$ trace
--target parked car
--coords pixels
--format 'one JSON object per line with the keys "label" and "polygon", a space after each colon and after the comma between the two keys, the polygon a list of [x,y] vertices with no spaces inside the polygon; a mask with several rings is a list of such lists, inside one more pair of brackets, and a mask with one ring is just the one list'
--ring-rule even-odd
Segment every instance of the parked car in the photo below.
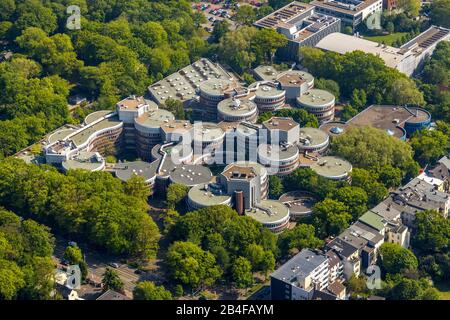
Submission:
{"label": "parked car", "polygon": [[118,263],[110,263],[109,266],[110,266],[117,269],[121,267],[120,266]]}
{"label": "parked car", "polygon": [[73,241],[69,241],[68,244],[68,246],[77,247],[78,247],[77,243]]}

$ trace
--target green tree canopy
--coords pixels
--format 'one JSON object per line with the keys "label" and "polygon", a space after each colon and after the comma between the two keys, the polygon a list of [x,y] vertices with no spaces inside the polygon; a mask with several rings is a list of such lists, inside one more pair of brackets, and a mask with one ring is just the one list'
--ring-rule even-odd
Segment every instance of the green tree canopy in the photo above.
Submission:
{"label": "green tree canopy", "polygon": [[362,188],[354,186],[346,186],[346,187],[335,189],[329,196],[330,198],[340,202],[347,206],[354,220],[358,218],[367,211],[367,207],[368,199],[367,193]]}
{"label": "green tree canopy", "polygon": [[232,269],[232,276],[233,280],[235,283],[236,287],[241,288],[246,288],[250,287],[253,283],[253,275],[251,271],[253,269],[249,260],[243,257],[238,257],[233,264]]}
{"label": "green tree canopy", "polygon": [[107,267],[103,275],[102,281],[103,285],[103,290],[113,290],[119,292],[123,292],[124,288],[124,284],[123,282],[116,271],[112,269]]}
{"label": "green tree canopy", "polygon": [[281,254],[284,257],[291,253],[299,252],[303,249],[308,248],[317,248],[323,245],[323,241],[316,237],[315,231],[315,227],[313,225],[305,224],[298,224],[292,229],[284,231],[278,238],[278,247],[280,248]]}
{"label": "green tree canopy", "polygon": [[370,127],[360,127],[356,128],[350,128],[347,132],[333,140],[332,150],[335,155],[342,157],[351,162],[354,166],[364,168],[378,166],[390,165],[401,169],[404,175],[412,177],[418,173],[418,168],[412,157],[412,149],[408,144],[394,137],[390,136],[384,131]]}
{"label": "green tree canopy", "polygon": [[182,201],[187,195],[189,188],[186,186],[179,184],[173,183],[172,182],[167,189],[166,194],[166,204],[169,208],[174,209],[176,205]]}
{"label": "green tree canopy", "polygon": [[418,248],[426,252],[436,252],[448,250],[450,242],[450,220],[443,217],[441,213],[433,210],[426,210],[416,213],[415,217],[416,233],[413,238],[413,243],[415,248]]}
{"label": "green tree canopy", "polygon": [[323,238],[329,236],[336,236],[346,229],[349,225],[352,219],[349,208],[341,202],[334,200],[330,199],[326,199],[321,202],[318,202],[313,208],[313,223],[319,235]]}
{"label": "green tree canopy", "polygon": [[165,286],[156,286],[153,282],[149,281],[142,281],[144,282],[139,282],[136,286],[133,291],[133,296],[134,300],[172,300],[172,294],[163,287]]}
{"label": "green tree canopy", "polygon": [[442,156],[446,154],[450,143],[449,135],[444,133],[439,130],[427,130],[426,129],[419,131],[415,132],[413,136],[410,140],[411,145],[414,151],[414,156],[417,161],[423,166],[430,164],[435,164]]}
{"label": "green tree canopy", "polygon": [[68,246],[65,251],[64,254],[64,259],[70,264],[77,264],[83,260],[83,256],[80,248],[79,248],[75,246]]}
{"label": "green tree canopy", "polygon": [[443,27],[449,28],[450,26],[450,20],[449,22],[448,18],[450,15],[450,1],[448,0],[438,0],[432,2],[431,7],[430,17],[431,19],[433,24],[439,25]]}
{"label": "green tree canopy", "polygon": [[167,262],[170,277],[174,280],[190,286],[194,289],[204,285],[211,285],[220,277],[222,273],[216,262],[215,257],[210,253],[201,249],[200,247],[193,243],[187,242],[177,241],[170,246],[166,257],[166,264]]}
{"label": "green tree canopy", "polygon": [[404,248],[399,245],[392,243],[384,243],[380,248],[380,253],[382,260],[382,265],[385,270],[389,273],[395,274],[396,273],[400,273],[408,269],[417,269],[418,265],[418,261],[414,254],[409,250]]}

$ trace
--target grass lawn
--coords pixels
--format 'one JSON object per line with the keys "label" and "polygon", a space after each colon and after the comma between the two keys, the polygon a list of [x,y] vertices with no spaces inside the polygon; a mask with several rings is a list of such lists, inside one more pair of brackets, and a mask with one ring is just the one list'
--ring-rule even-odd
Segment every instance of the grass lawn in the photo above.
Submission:
{"label": "grass lawn", "polygon": [[442,301],[443,300],[450,300],[450,284],[448,283],[435,283],[435,287],[440,291]]}
{"label": "grass lawn", "polygon": [[385,44],[388,45],[392,45],[396,41],[401,38],[406,34],[408,34],[405,32],[400,32],[396,33],[393,33],[388,35],[380,36],[365,36],[364,38],[368,40],[378,42],[380,43],[384,41]]}

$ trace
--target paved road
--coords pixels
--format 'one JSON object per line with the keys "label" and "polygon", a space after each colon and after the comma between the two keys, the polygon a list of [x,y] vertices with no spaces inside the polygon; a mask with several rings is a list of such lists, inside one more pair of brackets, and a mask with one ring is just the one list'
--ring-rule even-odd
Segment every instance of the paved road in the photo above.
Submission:
{"label": "paved road", "polygon": [[[88,266],[88,273],[93,274],[101,279],[105,270],[109,263],[117,262],[117,261],[106,255],[91,251],[86,249],[85,245],[79,244],[80,247],[85,255],[85,260]],[[124,283],[124,289],[130,293],[132,292],[137,282],[144,280],[146,278],[146,274],[142,275],[135,274],[135,269],[131,268],[126,265],[121,265],[119,262],[120,268],[113,268],[118,274]],[[56,244],[54,252],[54,257],[58,262],[62,259],[65,249],[67,245],[67,240],[59,238],[56,240]]]}

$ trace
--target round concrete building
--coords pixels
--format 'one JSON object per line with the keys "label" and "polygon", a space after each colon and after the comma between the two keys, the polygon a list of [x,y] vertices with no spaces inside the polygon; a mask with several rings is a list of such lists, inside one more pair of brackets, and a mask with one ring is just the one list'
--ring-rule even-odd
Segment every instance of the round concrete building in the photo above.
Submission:
{"label": "round concrete building", "polygon": [[274,111],[284,106],[286,98],[286,91],[278,89],[276,85],[270,82],[258,82],[253,84],[248,88],[253,91],[254,91],[255,95],[254,101],[257,106],[259,111],[262,112]]}
{"label": "round concrete building", "polygon": [[151,159],[151,149],[156,145],[162,141],[161,132],[161,127],[166,123],[175,119],[174,115],[170,112],[166,110],[162,109],[154,109],[143,114],[139,117],[135,118],[136,140],[136,145],[138,154],[141,158],[146,159]]}
{"label": "round concrete building", "polygon": [[194,186],[189,190],[188,195],[188,205],[191,210],[195,210],[211,206],[218,205],[223,205],[232,206],[232,197],[226,194],[220,185],[212,183],[208,184],[201,184]]}
{"label": "round concrete building", "polygon": [[203,114],[204,114],[203,119],[215,121],[217,118],[217,107],[219,102],[232,96],[233,89],[235,86],[233,81],[222,79],[211,79],[201,83],[198,90],[199,94],[199,98],[200,104],[204,107]]}
{"label": "round concrete building", "polygon": [[202,148],[202,150],[207,147],[211,149],[217,149],[221,147],[224,141],[225,135],[225,131],[221,127],[214,123],[204,122],[200,124],[194,124],[193,140],[194,142],[194,149],[196,152],[198,148]]}
{"label": "round concrete building", "polygon": [[205,184],[210,182],[213,176],[209,168],[199,165],[193,165],[185,164],[183,165],[175,166],[171,172],[170,170],[170,182],[184,185],[188,187],[192,187],[201,184]]}
{"label": "round concrete building", "polygon": [[299,148],[295,145],[282,146],[276,145],[261,144],[258,148],[258,162],[264,166],[267,170],[270,175],[274,175],[283,176],[291,173],[298,167],[299,163]]}
{"label": "round concrete building", "polygon": [[289,227],[289,223],[290,217],[289,208],[282,203],[278,201],[274,200],[263,200],[252,208],[245,211],[245,215],[250,217],[261,223],[264,227],[268,228],[271,232],[276,233],[280,233]]}
{"label": "round concrete building", "polygon": [[347,131],[348,127],[348,126],[345,122],[337,121],[329,121],[331,122],[326,122],[321,125],[320,125],[319,129],[320,129],[328,134],[331,138],[341,135]]}
{"label": "round concrete building", "polygon": [[315,197],[311,193],[304,191],[299,190],[295,191],[289,192],[280,196],[279,201],[289,208],[291,220],[297,220],[301,218],[309,216],[312,214],[312,210],[314,205],[317,201]]}
{"label": "round concrete building", "polygon": [[258,111],[257,107],[255,103],[247,99],[241,99],[229,98],[224,100],[219,103],[217,108],[218,116],[217,121],[237,122],[246,121],[254,123],[257,119]]}
{"label": "round concrete building", "polygon": [[304,127],[306,128],[300,128],[299,141],[298,145],[301,153],[307,153],[314,153],[312,152],[322,153],[326,151],[329,145],[329,138],[328,134],[321,130],[316,128]]}
{"label": "round concrete building", "polygon": [[296,99],[297,107],[302,108],[313,114],[317,117],[320,122],[332,121],[334,119],[335,105],[335,99],[334,95],[327,91],[319,89],[312,89],[307,92]]}
{"label": "round concrete building", "polygon": [[350,178],[350,174],[352,170],[352,166],[350,162],[340,158],[332,156],[326,156],[321,158],[311,166],[311,169],[315,171],[319,175],[328,179],[341,181],[342,180],[347,180]]}
{"label": "round concrete building", "polygon": [[81,152],[62,162],[62,169],[66,172],[70,170],[80,169],[89,171],[94,172],[103,170],[105,167],[105,161],[103,157],[97,152],[93,152],[81,151]]}

